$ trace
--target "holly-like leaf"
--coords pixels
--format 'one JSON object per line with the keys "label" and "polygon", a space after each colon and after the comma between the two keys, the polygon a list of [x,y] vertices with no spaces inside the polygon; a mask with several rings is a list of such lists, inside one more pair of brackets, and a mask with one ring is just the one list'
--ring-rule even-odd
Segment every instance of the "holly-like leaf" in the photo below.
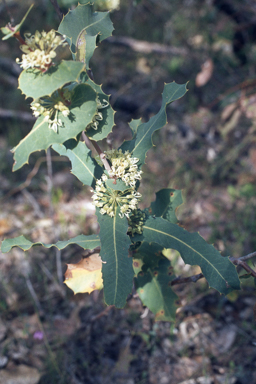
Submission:
{"label": "holly-like leaf", "polygon": [[67,148],[65,144],[55,144],[51,147],[62,156],[66,156],[70,159],[72,166],[71,173],[75,175],[84,185],[88,185],[94,187],[97,179],[101,177],[103,170],[91,156],[91,151],[89,150],[84,142],[78,141],[80,142],[76,142],[76,146],[73,148]]}
{"label": "holly-like leaf", "polygon": [[169,189],[163,189],[157,192],[156,195],[156,199],[153,203],[152,201],[150,208],[148,210],[150,215],[158,217],[161,217],[169,221],[175,225],[178,221],[176,217],[175,212],[178,206],[179,206],[183,203],[182,194],[180,190],[171,189],[167,188]]}
{"label": "holly-like leaf", "polygon": [[[100,42],[106,38],[112,35],[113,26],[109,16],[109,12],[93,12],[93,7],[90,3],[83,5],[79,4],[75,9],[69,11],[60,24],[58,32],[65,36],[70,46],[71,51],[73,55],[73,59],[78,59],[83,58],[87,68],[89,68],[89,61],[93,54],[96,47],[97,38]],[[82,53],[83,48],[86,52]]]}
{"label": "holly-like leaf", "polygon": [[43,73],[32,69],[27,70],[23,70],[19,78],[19,88],[27,97],[31,97],[35,99],[45,96],[49,96],[56,90],[62,87],[66,84],[72,82],[78,82],[80,77],[81,72],[85,70],[83,62],[67,61],[63,60],[60,64],[50,67],[47,71]]}
{"label": "holly-like leaf", "polygon": [[103,105],[107,102],[108,106],[104,108],[98,110],[102,115],[103,119],[98,121],[98,125],[97,130],[93,129],[94,128],[89,128],[86,130],[86,134],[89,138],[94,140],[97,141],[102,140],[107,137],[110,132],[111,132],[114,125],[114,116],[115,112],[111,106],[109,102],[109,96],[105,94],[102,90],[101,86],[96,84],[87,76],[84,81],[92,87],[97,93],[98,97],[100,101]]}
{"label": "holly-like leaf", "polygon": [[208,244],[198,233],[190,233],[180,227],[161,218],[156,218],[150,217],[145,223],[143,227],[143,235],[140,236],[142,241],[155,242],[166,248],[174,249],[178,251],[186,264],[193,265],[199,265],[204,275],[210,286],[216,289],[221,293],[226,294],[232,290],[236,289],[240,289],[240,282],[235,267],[228,258],[222,257],[218,251],[213,246]]}
{"label": "holly-like leaf", "polygon": [[154,116],[146,123],[140,124],[137,128],[137,132],[134,131],[134,136],[132,140],[124,142],[121,147],[123,151],[127,150],[133,153],[133,156],[140,159],[140,165],[144,164],[147,151],[152,147],[152,134],[157,130],[161,128],[166,125],[167,121],[166,110],[167,105],[176,100],[182,97],[187,91],[186,84],[179,85],[174,82],[165,85],[162,97],[162,105],[160,111]]}
{"label": "holly-like leaf", "polygon": [[65,273],[65,279],[64,283],[75,293],[90,293],[95,290],[103,289],[102,271],[102,262],[99,254],[94,254],[90,256],[81,260],[75,264],[67,264],[67,269]]}
{"label": "holly-like leaf", "polygon": [[49,248],[53,246],[57,247],[60,250],[71,244],[76,244],[81,247],[85,249],[89,249],[91,250],[99,246],[100,246],[100,240],[98,235],[88,235],[90,236],[83,235],[79,235],[66,241],[59,241],[55,244],[47,244],[39,242],[34,243],[28,240],[22,235],[18,237],[10,239],[4,239],[1,245],[1,250],[4,254],[8,252],[14,247],[18,247],[25,251],[29,250],[33,246],[37,245],[41,245],[45,247],[45,248]]}
{"label": "holly-like leaf", "polygon": [[131,243],[127,234],[128,224],[126,218],[121,218],[119,215],[119,209],[116,210],[114,218],[107,215],[102,215],[97,207],[96,212],[100,228],[100,232],[99,234],[101,242],[101,248],[100,255],[103,262],[102,269],[105,301],[107,305],[115,305],[116,307],[121,308],[125,306],[127,297],[130,292],[131,294],[134,274],[132,266],[132,258],[128,257],[128,251]]}
{"label": "holly-like leaf", "polygon": [[13,167],[13,171],[18,169],[28,162],[28,159],[31,153],[40,150],[46,150],[47,148],[55,143],[61,144],[70,139],[75,139],[80,132],[85,129],[87,125],[91,123],[94,116],[97,110],[96,93],[89,85],[84,84],[80,84],[75,87],[70,108],[70,113],[66,118],[62,113],[58,112],[58,118],[62,121],[62,126],[58,128],[58,133],[49,128],[48,122],[45,120],[44,116],[40,116],[37,120],[29,134],[24,138],[20,142],[15,148],[13,148],[15,162]]}
{"label": "holly-like leaf", "polygon": [[178,298],[171,288],[171,282],[176,277],[172,275],[172,268],[169,260],[165,259],[161,259],[157,267],[153,268],[148,267],[143,265],[142,270],[135,279],[135,286],[138,294],[143,304],[146,306],[156,315],[155,320],[158,321],[174,321],[177,307],[175,303]]}
{"label": "holly-like leaf", "polygon": [[140,246],[133,252],[134,255],[133,266],[136,276],[135,281],[135,285],[138,293],[144,305],[148,307],[156,316],[155,320],[172,321],[175,317],[176,307],[175,302],[178,298],[171,288],[171,283],[174,278],[173,271],[170,261],[166,259],[162,253],[163,247],[156,243],[142,242]]}

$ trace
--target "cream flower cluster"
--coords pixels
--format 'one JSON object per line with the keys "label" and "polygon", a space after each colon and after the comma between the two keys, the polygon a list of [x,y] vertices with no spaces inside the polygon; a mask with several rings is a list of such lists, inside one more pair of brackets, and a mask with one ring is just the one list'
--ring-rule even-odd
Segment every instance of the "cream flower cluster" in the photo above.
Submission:
{"label": "cream flower cluster", "polygon": [[114,177],[119,178],[124,181],[126,185],[135,188],[137,180],[140,180],[142,171],[138,171],[137,163],[139,162],[139,158],[131,157],[131,153],[127,150],[124,154],[121,149],[115,149],[105,152],[106,157],[111,163],[111,170],[109,173],[110,177]]}
{"label": "cream flower cluster", "polygon": [[[142,195],[135,190],[136,182],[137,180],[141,179],[141,175],[142,171],[138,171],[136,163],[140,160],[139,159],[131,157],[131,155],[127,150],[124,154],[121,150],[112,150],[106,152],[106,156],[110,161],[112,165],[108,176],[104,174],[100,180],[97,180],[95,190],[92,198],[95,206],[100,208],[100,214],[107,214],[112,217],[115,215],[115,211],[118,205],[120,208],[120,218],[125,216],[128,218],[133,211],[137,209],[139,199]],[[112,181],[119,179],[123,180],[128,187],[125,191],[116,190],[107,186],[106,182],[110,177]]]}
{"label": "cream flower cluster", "polygon": [[47,70],[52,64],[52,60],[57,56],[55,51],[57,47],[66,44],[65,39],[59,36],[57,36],[55,31],[51,30],[50,32],[41,31],[43,32],[36,31],[34,36],[29,33],[24,33],[25,40],[25,44],[21,45],[20,48],[24,53],[20,62],[18,57],[16,61],[21,67],[26,70],[30,68],[37,68],[43,72]]}
{"label": "cream flower cluster", "polygon": [[59,127],[63,124],[60,118],[58,118],[59,113],[66,117],[69,115],[70,111],[66,104],[70,105],[71,99],[71,92],[66,89],[62,89],[54,92],[50,97],[48,96],[34,100],[31,104],[31,108],[35,117],[39,117],[41,115],[45,115],[45,121],[47,122],[50,129],[57,133]]}

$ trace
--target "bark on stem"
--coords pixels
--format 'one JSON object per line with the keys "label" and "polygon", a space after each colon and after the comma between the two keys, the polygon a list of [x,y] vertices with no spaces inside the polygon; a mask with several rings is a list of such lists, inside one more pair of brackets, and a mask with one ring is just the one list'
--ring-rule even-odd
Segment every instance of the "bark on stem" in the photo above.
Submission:
{"label": "bark on stem", "polygon": [[60,9],[59,4],[58,6],[57,0],[50,0],[60,20],[62,20],[63,16],[63,14]]}
{"label": "bark on stem", "polygon": [[99,155],[102,162],[105,168],[108,172],[111,170],[111,167],[107,159],[106,160],[106,155],[104,153],[101,149],[96,141],[92,140],[89,139],[84,132],[82,132],[82,136],[84,141],[85,141],[86,145],[89,146],[88,144],[92,144],[95,149]]}

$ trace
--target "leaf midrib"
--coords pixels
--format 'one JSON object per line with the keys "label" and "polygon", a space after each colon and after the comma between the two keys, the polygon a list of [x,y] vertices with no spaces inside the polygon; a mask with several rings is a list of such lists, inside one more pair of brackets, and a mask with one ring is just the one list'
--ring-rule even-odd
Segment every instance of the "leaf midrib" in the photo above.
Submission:
{"label": "leaf midrib", "polygon": [[114,251],[115,260],[116,270],[115,287],[114,302],[116,302],[117,291],[118,281],[118,261],[116,245],[116,213],[113,219],[113,233]]}
{"label": "leaf midrib", "polygon": [[147,229],[151,231],[154,231],[161,234],[172,238],[181,243],[188,248],[189,248],[194,252],[196,253],[204,259],[217,273],[226,284],[226,281],[222,275],[220,273],[214,266],[214,265],[209,262],[202,254],[193,248],[189,245],[178,238],[165,232],[158,230],[154,228],[148,227],[145,224],[144,229]]}
{"label": "leaf midrib", "polygon": [[76,154],[76,153],[70,150],[69,150],[72,154],[73,152],[73,154],[85,168],[86,170],[87,168],[87,170],[92,177],[96,180],[95,176],[94,175],[86,165]]}

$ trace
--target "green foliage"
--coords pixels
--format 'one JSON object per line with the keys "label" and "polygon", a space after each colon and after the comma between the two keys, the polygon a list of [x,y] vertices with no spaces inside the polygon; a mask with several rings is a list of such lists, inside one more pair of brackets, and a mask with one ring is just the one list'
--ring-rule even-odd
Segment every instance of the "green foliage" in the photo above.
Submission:
{"label": "green foliage", "polygon": [[197,233],[190,233],[180,227],[161,218],[150,217],[145,223],[143,229],[143,233],[141,236],[141,241],[154,242],[162,245],[163,247],[175,249],[179,252],[186,264],[193,265],[199,265],[210,286],[216,289],[221,293],[226,294],[235,289],[240,289],[240,282],[234,265],[230,262],[228,258],[222,257],[214,247],[210,245]]}
{"label": "green foliage", "polygon": [[187,84],[179,85],[174,82],[165,85],[162,97],[162,105],[160,111],[154,116],[146,123],[143,123],[137,126],[136,131],[131,141],[124,142],[121,147],[123,151],[127,150],[133,153],[134,156],[140,159],[140,165],[144,164],[147,151],[153,146],[152,139],[152,134],[157,130],[161,129],[167,122],[166,110],[166,106],[172,102],[182,97],[187,92],[186,85]]}
{"label": "green foliage", "polygon": [[148,307],[156,316],[156,320],[161,320],[170,321],[175,319],[175,313],[177,308],[175,303],[178,298],[171,288],[171,283],[175,276],[173,275],[172,268],[170,261],[163,256],[162,253],[163,247],[158,244],[143,242],[139,248],[135,252],[133,265],[135,273],[136,273],[135,284],[138,294],[144,305]]}
{"label": "green foliage", "polygon": [[87,84],[90,85],[97,93],[99,99],[101,103],[108,102],[108,105],[99,111],[102,113],[103,119],[99,122],[97,130],[96,130],[92,128],[87,129],[86,133],[88,137],[94,140],[102,140],[107,137],[110,132],[111,132],[114,125],[114,116],[115,112],[109,103],[109,96],[105,94],[102,90],[101,86],[96,84],[87,76],[82,80]]}
{"label": "green foliage", "polygon": [[89,68],[89,62],[96,47],[96,40],[100,42],[112,34],[113,28],[108,12],[93,12],[93,7],[89,4],[84,5],[79,5],[65,16],[58,29],[58,32],[65,35],[70,47],[74,61],[82,57],[82,61],[86,64],[86,68]]}
{"label": "green foliage", "polygon": [[178,220],[177,219],[175,213],[176,209],[181,205],[183,201],[182,199],[182,195],[180,190],[170,189],[163,189],[156,193],[156,198],[155,202],[152,202],[149,211],[152,216],[161,217],[169,221],[174,224],[176,224]]}
{"label": "green foliage", "polygon": [[61,88],[66,84],[72,82],[78,82],[81,73],[84,69],[84,64],[80,62],[70,61],[63,61],[58,65],[50,68],[47,72],[43,73],[38,71],[34,71],[28,70],[22,72],[19,78],[19,88],[27,97],[31,97],[35,99],[48,95],[50,96],[55,90]]}
{"label": "green foliage", "polygon": [[153,269],[148,268],[145,265],[145,271],[140,272],[138,276],[135,280],[136,289],[140,298],[144,305],[148,307],[156,316],[155,319],[158,321],[174,321],[177,307],[174,302],[179,298],[173,291],[171,287],[171,281],[176,277],[171,275],[170,276],[172,267],[169,260],[165,259],[159,261],[159,265]]}
{"label": "green foliage", "polygon": [[75,87],[70,108],[70,115],[66,117],[61,114],[58,114],[62,124],[57,133],[49,128],[48,123],[42,115],[38,118],[29,134],[13,149],[15,163],[13,169],[14,171],[18,169],[28,162],[29,155],[36,151],[46,149],[53,144],[61,144],[70,139],[75,139],[82,130],[92,122],[93,118],[97,111],[96,92],[89,86],[85,84],[80,84]]}
{"label": "green foliage", "polygon": [[91,156],[91,153],[84,142],[78,141],[73,140],[72,142],[75,148],[69,148],[68,146],[70,142],[65,145],[63,144],[55,144],[51,147],[62,156],[66,156],[70,159],[72,166],[71,174],[72,172],[84,185],[88,185],[94,187],[96,180],[100,177],[102,173],[102,169]]}
{"label": "green foliage", "polygon": [[[55,246],[60,250],[70,244],[76,244],[85,249],[93,249],[100,246],[105,303],[121,308],[125,305],[127,297],[132,291],[134,279],[136,289],[142,301],[156,316],[156,320],[173,321],[175,317],[177,297],[172,288],[175,277],[170,260],[163,253],[164,248],[177,249],[186,264],[199,265],[210,286],[225,294],[241,287],[235,267],[228,258],[223,257],[197,233],[190,233],[177,225],[176,209],[182,202],[181,190],[163,189],[157,192],[155,201],[144,212],[137,209],[138,190],[142,171],[137,171],[145,162],[147,151],[153,146],[152,135],[167,123],[166,109],[169,104],[185,95],[187,91],[186,84],[179,85],[174,82],[165,85],[162,97],[162,104],[158,113],[145,122],[140,119],[131,121],[132,140],[122,143],[118,157],[104,156],[97,142],[107,137],[114,125],[114,111],[109,103],[109,97],[89,76],[89,63],[98,42],[112,35],[113,28],[108,12],[93,13],[92,4],[79,5],[64,17],[57,31],[66,38],[71,50],[73,61],[51,62],[48,68],[42,71],[32,65],[22,71],[19,80],[19,87],[26,97],[33,97],[32,108],[37,119],[30,133],[13,149],[15,162],[12,170],[17,170],[27,162],[31,153],[51,147],[61,156],[67,156],[71,162],[72,172],[82,183],[95,189],[93,199],[98,202],[96,213],[100,229],[99,235],[81,235],[66,241],[60,241],[55,244],[33,243],[21,236],[3,241],[1,248],[2,252],[9,252],[14,245],[28,251],[33,245],[41,245],[47,248]],[[104,161],[95,160],[86,145],[88,139]],[[51,58],[55,58],[55,53],[50,52]]]}
{"label": "green foliage", "polygon": [[126,219],[120,218],[119,213],[119,209],[116,210],[114,218],[107,215],[102,215],[97,207],[96,212],[100,228],[100,233],[101,249],[100,253],[103,263],[102,270],[104,286],[104,295],[106,304],[115,306],[121,308],[125,305],[127,296],[131,293],[134,274],[132,266],[132,258],[128,258],[128,252],[131,242],[127,234],[128,224]]}
{"label": "green foliage", "polygon": [[55,244],[47,244],[39,242],[33,243],[27,240],[23,235],[13,239],[7,239],[2,242],[1,249],[3,253],[10,251],[12,247],[18,247],[25,251],[29,250],[33,246],[37,245],[41,245],[47,248],[54,246],[60,250],[71,244],[76,244],[85,249],[93,249],[100,245],[99,235],[92,235],[88,236],[82,235],[77,236],[66,241],[59,241]]}

